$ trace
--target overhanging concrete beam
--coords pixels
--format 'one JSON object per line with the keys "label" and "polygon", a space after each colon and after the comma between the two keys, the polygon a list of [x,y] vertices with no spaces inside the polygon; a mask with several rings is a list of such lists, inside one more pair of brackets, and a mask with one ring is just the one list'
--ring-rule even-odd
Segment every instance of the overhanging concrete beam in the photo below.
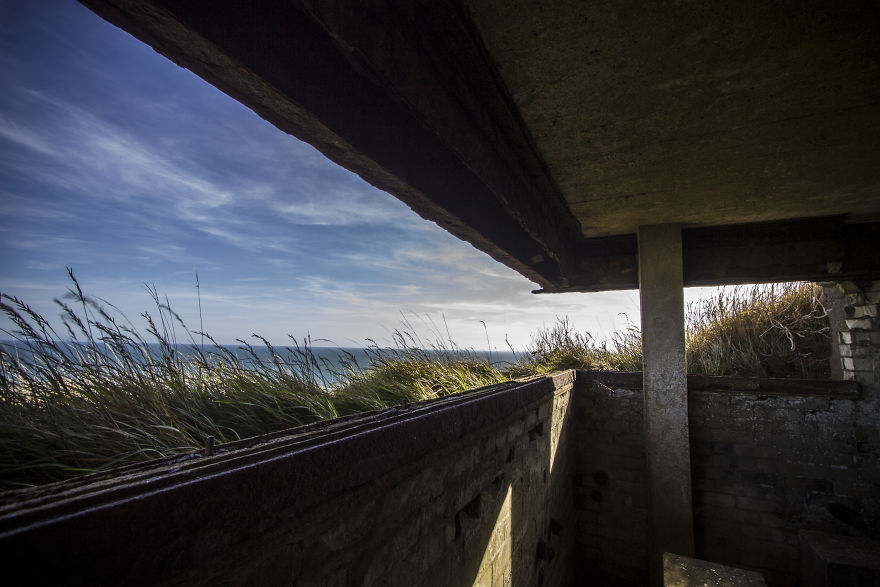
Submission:
{"label": "overhanging concrete beam", "polygon": [[649,502],[649,569],[653,584],[658,585],[662,583],[662,556],[664,551],[686,556],[694,556],[694,546],[687,386],[685,350],[681,227],[677,224],[639,227],[639,272],[643,358],[645,444]]}
{"label": "overhanging concrete beam", "polygon": [[198,0],[81,0],[86,6],[248,107],[275,126],[313,145],[330,159],[405,202],[411,209],[543,286],[564,286],[571,259],[584,236],[535,148],[529,134],[475,28],[460,3],[444,1],[339,3],[316,0],[281,1]]}
{"label": "overhanging concrete beam", "polygon": [[[672,106],[705,92],[649,83],[652,76],[636,71],[618,80],[634,96],[662,90],[673,101],[645,110],[650,119],[627,119],[623,136],[614,124],[600,124],[575,132],[586,122],[631,102],[614,97],[614,107],[572,112],[576,118],[539,117],[527,124],[521,111],[531,112],[529,96],[544,96],[571,84],[558,81],[591,79],[578,71],[603,71],[603,56],[584,61],[571,41],[583,39],[584,26],[564,6],[545,10],[565,22],[569,37],[552,35],[568,51],[567,78],[538,76],[514,98],[496,60],[513,50],[496,44],[504,34],[479,6],[454,0],[361,2],[196,0],[80,0],[85,5],[233,97],[282,130],[313,145],[331,159],[408,204],[413,210],[539,284],[544,292],[621,290],[638,288],[635,222],[613,224],[611,217],[645,215],[645,208],[663,210],[664,222],[690,222],[683,235],[684,286],[804,280],[814,281],[880,279],[880,226],[872,203],[876,198],[873,102],[876,72],[870,19],[856,11],[832,11],[819,29],[855,33],[826,57],[824,42],[798,34],[785,41],[836,62],[827,75],[840,80],[815,93],[815,72],[787,60],[779,65],[809,74],[795,95],[798,108],[806,108],[785,133],[756,130],[734,146],[722,140],[695,142],[676,133],[677,124],[656,129],[651,122],[692,119]],[[653,162],[653,176],[640,166],[619,163],[585,137],[608,135],[609,144],[627,143],[647,127],[661,133],[650,140],[651,148],[665,154],[672,145],[687,145],[691,166],[708,157],[744,156],[743,167],[731,167],[736,178],[751,177],[744,183],[720,176],[700,182],[703,191],[684,197],[677,183],[665,197],[652,192],[609,200],[613,214],[579,212],[579,205],[597,194],[563,192],[560,178],[594,169],[588,184],[617,193],[638,182],[670,178],[669,164]],[[824,133],[814,121],[831,87],[835,101],[845,94],[852,103],[833,115],[840,118],[840,129],[827,122],[848,148],[833,148],[835,156],[789,173],[783,187],[766,176],[765,151],[770,144],[773,165],[783,165],[788,156],[772,145],[788,139],[816,158],[821,151],[803,140]],[[754,36],[761,30],[789,32],[791,15],[766,19],[757,4],[740,15],[759,29],[734,25],[728,17],[717,25]],[[593,31],[622,53],[613,59],[635,65],[645,48],[618,42],[612,31],[601,27]],[[781,204],[757,214],[741,210],[740,191],[750,203],[758,192]],[[742,88],[724,97],[752,114],[755,96]],[[532,133],[557,128],[569,139],[536,146]],[[528,6],[511,7],[514,28],[531,27]],[[709,69],[691,80],[714,92],[719,80]],[[828,176],[841,183],[843,173],[859,176],[851,188],[816,180]],[[759,68],[754,74],[774,85],[781,75]],[[675,19],[666,22],[673,40],[686,32]],[[552,155],[562,149],[569,165],[553,167]],[[736,60],[716,73],[725,76],[741,71]],[[781,51],[773,50],[755,63],[774,63]],[[718,207],[713,194],[725,190],[727,206]],[[786,220],[729,225],[745,218]],[[625,185],[605,185],[605,171]],[[718,109],[714,101],[705,122],[715,120]],[[769,113],[757,130],[777,122]],[[665,56],[675,64],[688,52]],[[691,175],[701,175],[704,166],[687,168]],[[593,98],[618,96],[607,89]],[[632,23],[653,28],[652,19]],[[603,83],[614,84],[615,76],[602,76]],[[782,112],[789,113],[795,105],[785,103]]]}
{"label": "overhanging concrete beam", "polygon": [[[872,279],[871,275],[880,275],[880,249],[871,243],[880,241],[880,222],[848,224],[839,216],[749,224],[691,228],[682,229],[683,285],[687,287],[794,281],[831,281]],[[634,289],[639,288],[637,235],[622,236],[587,239],[581,243],[578,269],[568,278],[568,286],[545,288],[534,293],[581,292]]]}

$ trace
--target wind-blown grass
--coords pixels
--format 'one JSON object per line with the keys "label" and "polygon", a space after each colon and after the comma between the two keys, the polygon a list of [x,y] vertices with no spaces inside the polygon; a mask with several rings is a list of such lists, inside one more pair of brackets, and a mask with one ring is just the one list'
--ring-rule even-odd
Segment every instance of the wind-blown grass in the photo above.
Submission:
{"label": "wind-blown grass", "polygon": [[178,316],[153,293],[158,312],[156,320],[145,312],[149,339],[157,343],[159,352],[151,351],[144,337],[104,309],[108,304],[86,297],[74,279],[75,286],[67,294],[77,306],[56,300],[63,312],[67,338],[63,343],[51,325],[22,301],[2,294],[0,308],[16,324],[15,346],[0,350],[0,477],[25,484],[52,480],[74,473],[107,468],[115,464],[187,452],[204,445],[208,436],[224,442],[336,416],[335,408],[307,344],[300,347],[295,340],[283,357],[273,350],[271,363],[263,362],[248,344],[256,369],[217,345],[207,354],[194,344],[185,358],[178,350],[175,325],[183,326]]}
{"label": "wind-blown grass", "polygon": [[[506,380],[507,376],[485,358],[451,345],[424,345],[410,333],[397,331],[394,348],[382,348],[372,342],[369,365],[361,366],[342,350],[341,367],[322,360],[312,351],[310,338],[300,342],[291,337],[289,346],[277,348],[259,335],[252,335],[261,352],[248,341],[238,340],[247,357],[243,359],[216,343],[207,332],[190,332],[168,303],[151,290],[155,313],[143,313],[147,334],[141,334],[109,302],[85,295],[71,272],[72,287],[58,304],[62,311],[65,337],[58,334],[49,322],[20,299],[0,293],[0,308],[16,327],[11,332],[3,331],[15,344],[0,347],[0,487],[35,484],[151,458],[189,453],[204,447],[209,437],[220,443],[251,437],[324,419],[446,395]],[[180,333],[186,336],[187,353],[181,353]],[[208,350],[192,336],[209,340]]]}
{"label": "wind-blown grass", "polygon": [[733,289],[690,307],[687,318],[688,325],[686,345],[688,372],[704,374],[779,377],[824,378],[830,377],[830,322],[823,303],[822,287],[809,283],[796,283]]}
{"label": "wind-blown grass", "polygon": [[[208,333],[189,331],[167,301],[149,289],[156,310],[141,315],[147,326],[143,335],[107,301],[85,295],[71,272],[72,286],[63,300],[56,300],[63,317],[63,336],[22,300],[0,293],[0,308],[15,326],[3,333],[16,344],[0,347],[0,488],[36,484],[157,457],[189,453],[204,447],[209,438],[220,443],[251,437],[342,415],[445,396],[484,385],[566,369],[611,369],[636,371],[641,369],[641,342],[638,328],[631,327],[599,345],[586,333],[577,332],[567,318],[535,334],[530,347],[516,363],[502,368],[477,353],[457,348],[453,341],[425,343],[408,331],[396,331],[390,349],[370,341],[368,365],[358,365],[353,356],[343,354],[338,365],[324,362],[312,351],[311,341],[292,338],[283,349],[254,334],[252,342],[238,340],[248,357],[244,360],[215,342]],[[691,309],[687,356],[693,372],[748,375],[803,376],[827,375],[827,319],[816,286],[796,285],[734,291]]]}
{"label": "wind-blown grass", "polygon": [[542,329],[535,333],[527,353],[519,362],[506,370],[507,374],[513,377],[522,377],[538,375],[568,369],[595,369],[629,371],[637,371],[641,369],[641,342],[639,329],[634,326],[614,333],[610,340],[599,345],[589,333],[579,332],[574,328],[567,317],[558,319],[554,327]]}
{"label": "wind-blown grass", "polygon": [[[686,313],[686,356],[688,372],[694,374],[799,378],[828,378],[830,374],[830,322],[823,303],[821,286],[810,283],[790,283],[727,289],[715,297],[690,305]],[[560,319],[554,327],[540,331],[535,335],[528,358],[507,371],[518,376],[538,374],[571,368],[640,371],[642,367],[641,331],[633,325],[612,335],[609,341],[597,344],[589,334],[577,332],[567,319]]]}

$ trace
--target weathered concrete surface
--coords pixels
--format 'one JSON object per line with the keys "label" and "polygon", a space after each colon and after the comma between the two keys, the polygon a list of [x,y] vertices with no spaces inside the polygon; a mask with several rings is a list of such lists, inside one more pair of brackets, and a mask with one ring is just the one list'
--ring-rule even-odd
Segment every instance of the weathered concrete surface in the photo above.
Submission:
{"label": "weathered concrete surface", "polygon": [[760,573],[740,569],[689,557],[682,556],[670,553],[663,553],[664,587],[766,587],[766,583]]}
{"label": "weathered concrete surface", "polygon": [[[872,245],[880,236],[880,73],[877,5],[867,0],[832,5],[816,2],[685,2],[645,5],[634,0],[620,2],[457,0],[385,0],[372,2],[187,0],[80,0],[87,6],[233,97],[282,130],[307,141],[336,162],[406,202],[415,211],[541,285],[545,291],[594,291],[637,288],[635,234],[639,225],[669,222],[684,223],[686,284],[704,285],[787,280],[880,279],[880,249]],[[766,221],[805,219],[799,226],[766,225]],[[834,234],[834,222],[853,229]]]}
{"label": "weathered concrete surface", "polygon": [[231,584],[272,585],[455,585],[518,586],[571,584],[574,540],[568,411],[575,374],[570,372],[526,383],[496,386],[457,396],[330,422],[218,448],[215,457],[164,460],[116,472],[4,495],[5,504],[0,509],[0,540],[4,577],[15,583],[82,585]]}
{"label": "weathered concrete surface", "polygon": [[831,354],[830,359],[830,372],[832,380],[844,380],[840,350],[841,337],[840,336],[841,328],[844,324],[845,312],[844,295],[837,283],[830,282],[822,284],[825,308],[829,318],[830,326]]}
{"label": "weathered concrete surface", "polygon": [[469,0],[468,7],[497,66],[555,180],[588,237],[634,233],[639,225],[677,222],[690,226],[728,224],[835,214],[876,216],[880,209],[880,62],[877,58],[880,15],[877,3],[867,0],[840,4],[795,0],[768,3],[759,1],[650,3],[632,0],[610,2]]}
{"label": "weathered concrete surface", "polygon": [[802,570],[802,587],[856,587],[880,585],[880,543],[856,537],[831,535],[821,532],[805,531],[800,534],[803,553]]}
{"label": "weathered concrete surface", "polygon": [[641,374],[637,373],[626,388],[609,383],[611,387],[591,382],[595,373],[579,372],[574,401],[575,485],[574,501],[577,523],[576,544],[578,575],[585,585],[621,585],[644,586],[648,581],[648,501],[646,475],[642,388]]}
{"label": "weathered concrete surface", "polygon": [[662,576],[662,554],[665,550],[691,556],[694,546],[690,475],[690,447],[688,433],[688,404],[685,353],[681,228],[678,224],[639,227],[639,270],[645,402],[644,420],[647,479],[649,497],[650,567],[653,584],[660,585]]}
{"label": "weathered concrete surface", "polygon": [[552,181],[478,36],[454,2],[324,2],[316,0],[289,2],[222,0],[203,2],[168,0],[83,0],[84,4],[255,111],[278,128],[308,142],[332,160],[407,203],[414,211],[541,284],[559,283],[566,258],[577,254],[575,244],[582,238],[578,224]]}
{"label": "weathered concrete surface", "polygon": [[[57,584],[214,584],[381,585],[463,585],[522,586],[583,584],[640,586],[647,583],[647,502],[642,382],[640,374],[577,371],[525,384],[502,385],[444,399],[331,421],[217,447],[215,456],[166,459],[33,489],[0,494],[0,542],[6,581]],[[880,437],[877,387],[848,382],[692,377],[690,409],[697,557],[762,573],[772,587],[801,585],[800,529],[880,540]]]}
{"label": "weathered concrete surface", "polygon": [[[858,536],[871,540],[880,540],[880,442],[878,386],[863,386],[851,381],[806,381],[728,377],[690,377],[689,408],[696,556],[707,561],[761,572],[771,587],[801,586],[801,530],[819,530],[832,535]],[[608,584],[642,585],[647,582],[646,541],[648,518],[644,476],[645,442],[641,422],[644,404],[639,374],[580,371],[573,412],[576,443],[575,500],[578,521],[577,546],[585,576],[609,577]]]}

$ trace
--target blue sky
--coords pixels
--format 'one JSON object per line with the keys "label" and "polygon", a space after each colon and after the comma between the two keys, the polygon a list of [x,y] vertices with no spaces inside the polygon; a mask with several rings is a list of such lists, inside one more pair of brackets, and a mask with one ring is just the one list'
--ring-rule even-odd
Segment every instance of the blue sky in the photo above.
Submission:
{"label": "blue sky", "polygon": [[58,316],[52,301],[69,287],[65,267],[72,267],[87,293],[110,300],[140,327],[139,313],[151,308],[144,284],[155,285],[193,330],[199,325],[195,272],[199,277],[205,329],[224,343],[256,332],[280,344],[288,335],[328,339],[341,346],[359,346],[368,336],[385,345],[404,318],[427,339],[435,325],[464,347],[485,348],[487,331],[493,348],[524,347],[535,330],[568,315],[576,326],[601,338],[630,321],[638,323],[638,292],[532,295],[533,283],[412,212],[406,205],[331,162],[307,144],[281,132],[238,103],[76,3],[57,1],[20,2],[0,0],[0,246],[0,292],[21,297],[47,316]]}

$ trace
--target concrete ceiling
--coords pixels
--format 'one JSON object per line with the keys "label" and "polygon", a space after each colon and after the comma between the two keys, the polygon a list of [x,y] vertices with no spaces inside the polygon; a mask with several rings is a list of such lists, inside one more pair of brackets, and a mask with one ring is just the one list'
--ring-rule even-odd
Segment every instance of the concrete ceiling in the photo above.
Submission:
{"label": "concrete ceiling", "polygon": [[873,217],[880,209],[880,64],[877,13],[858,3],[772,2],[515,1],[476,0],[468,4],[475,23],[556,184],[588,237],[634,233],[640,225],[663,223],[705,226],[840,214]]}
{"label": "concrete ceiling", "polygon": [[314,145],[330,158],[409,204],[414,210],[540,284],[544,291],[589,291],[638,287],[636,232],[642,224],[681,223],[685,284],[702,285],[765,281],[880,278],[880,56],[878,4],[871,2],[616,2],[453,0],[376,0],[372,2],[239,0],[81,0],[84,4],[249,107],[281,129]]}

